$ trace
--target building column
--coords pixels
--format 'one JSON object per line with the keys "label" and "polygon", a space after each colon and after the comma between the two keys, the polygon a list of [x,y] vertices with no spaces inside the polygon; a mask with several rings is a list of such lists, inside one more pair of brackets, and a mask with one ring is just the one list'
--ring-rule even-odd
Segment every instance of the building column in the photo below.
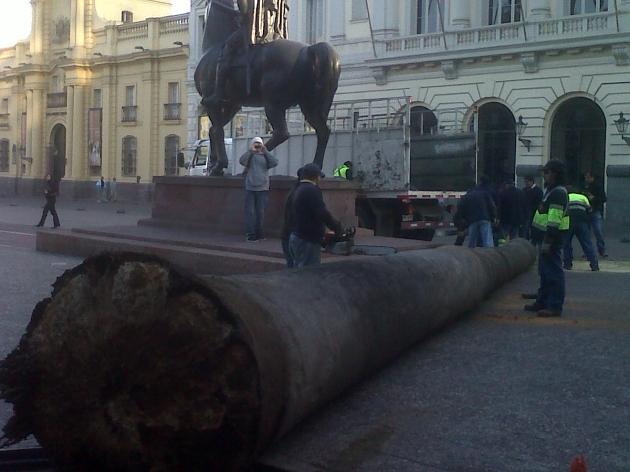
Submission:
{"label": "building column", "polygon": [[390,37],[393,35],[398,33],[400,29],[399,20],[399,2],[395,2],[390,0],[374,0],[371,4],[372,8],[371,13],[374,34],[376,38]]}
{"label": "building column", "polygon": [[32,177],[44,177],[47,170],[46,163],[46,155],[43,143],[43,129],[44,107],[44,91],[40,89],[35,89],[31,91],[32,113],[30,133],[31,139],[31,156],[33,159],[31,170]]}
{"label": "building column", "polygon": [[30,175],[31,171],[33,155],[33,141],[32,137],[33,123],[33,90],[27,90],[26,94],[27,98],[26,133],[25,153],[25,157],[30,158],[32,161],[26,161],[26,174]]}
{"label": "building column", "polygon": [[29,53],[35,57],[42,54],[43,50],[43,30],[44,26],[43,17],[43,12],[44,4],[39,0],[31,0],[32,8],[32,29]]}
{"label": "building column", "polygon": [[72,156],[72,172],[73,180],[77,181],[88,177],[86,172],[87,166],[87,154],[85,144],[85,128],[84,97],[85,87],[78,85],[74,85],[74,106],[71,112],[73,115],[72,119],[73,123],[72,146],[71,150]]}
{"label": "building column", "polygon": [[110,85],[106,83],[102,85],[102,105],[101,103],[102,117],[101,126],[102,131],[101,140],[102,172],[110,178],[118,176],[116,174],[115,161],[110,151],[111,143],[113,135],[115,132],[115,128],[112,128],[110,119],[112,107],[111,104],[113,100]]}
{"label": "building column", "polygon": [[74,86],[70,85],[67,88],[67,102],[66,125],[66,176],[74,179],[73,167],[74,159],[73,145],[74,123]]}
{"label": "building column", "polygon": [[471,21],[471,16],[470,1],[460,1],[451,3],[451,18],[452,18],[451,22],[452,26],[456,29],[465,29],[470,27]]}
{"label": "building column", "polygon": [[550,0],[530,0],[529,14],[528,19],[542,19],[551,17],[551,9]]}

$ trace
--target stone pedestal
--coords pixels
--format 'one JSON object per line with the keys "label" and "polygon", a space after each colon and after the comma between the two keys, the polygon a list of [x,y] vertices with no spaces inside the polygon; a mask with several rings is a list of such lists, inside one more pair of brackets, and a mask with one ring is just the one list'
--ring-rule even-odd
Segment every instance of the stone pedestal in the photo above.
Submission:
{"label": "stone pedestal", "polygon": [[[244,204],[245,200],[244,180],[242,176],[209,177],[155,177],[152,213],[151,219],[140,220],[139,224],[188,228],[193,227],[205,227],[212,231],[223,233],[245,234]],[[334,217],[340,220],[344,226],[356,226],[355,201],[358,188],[356,184],[339,179],[324,179],[320,184],[327,207]],[[287,195],[297,182],[293,177],[273,176],[271,180],[268,205],[265,214],[264,232],[267,237],[280,237],[284,215],[284,206]]]}

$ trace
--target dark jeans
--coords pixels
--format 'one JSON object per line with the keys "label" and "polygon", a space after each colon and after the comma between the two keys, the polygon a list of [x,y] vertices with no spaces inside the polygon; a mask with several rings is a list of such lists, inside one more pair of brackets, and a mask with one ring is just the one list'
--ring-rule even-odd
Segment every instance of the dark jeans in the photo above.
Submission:
{"label": "dark jeans", "polygon": [[561,255],[562,244],[553,244],[548,253],[539,253],[538,269],[540,280],[540,286],[538,291],[537,304],[548,309],[561,312],[562,311],[565,297],[565,274],[562,266]]}
{"label": "dark jeans", "polygon": [[491,221],[485,220],[482,220],[471,223],[468,229],[469,243],[469,248],[474,248],[480,245],[482,247],[494,247]]}
{"label": "dark jeans", "polygon": [[602,212],[596,211],[591,214],[591,227],[594,235],[596,239],[597,248],[599,255],[604,255],[606,252],[605,247],[605,243],[603,235],[603,221]]}
{"label": "dark jeans", "polygon": [[261,239],[264,237],[263,230],[265,209],[268,201],[268,191],[246,191],[245,208],[246,232],[248,238]]}
{"label": "dark jeans", "polygon": [[282,239],[281,241],[283,253],[287,264],[287,268],[292,268],[294,267],[294,263],[293,258],[291,255],[289,245],[289,239]]}
{"label": "dark jeans", "polygon": [[572,267],[573,257],[573,249],[572,244],[573,240],[573,236],[576,236],[583,251],[589,260],[591,269],[595,269],[598,268],[598,259],[591,241],[589,223],[584,222],[582,223],[571,223],[570,228],[565,237],[563,252],[563,257],[564,267],[568,268]]}
{"label": "dark jeans", "polygon": [[56,197],[46,197],[46,204],[43,210],[42,216],[38,225],[43,226],[47,218],[49,210],[52,215],[54,227],[60,226],[59,218],[55,208],[56,201]]}
{"label": "dark jeans", "polygon": [[294,233],[291,233],[289,241],[289,254],[293,261],[293,267],[299,268],[311,265],[317,265],[321,263],[321,244],[307,241],[300,238]]}

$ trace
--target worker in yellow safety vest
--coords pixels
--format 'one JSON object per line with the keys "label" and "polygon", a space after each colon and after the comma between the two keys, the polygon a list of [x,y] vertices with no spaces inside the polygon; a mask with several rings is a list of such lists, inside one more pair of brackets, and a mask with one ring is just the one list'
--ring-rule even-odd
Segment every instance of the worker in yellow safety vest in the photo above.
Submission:
{"label": "worker in yellow safety vest", "polygon": [[568,206],[568,212],[570,220],[570,226],[565,238],[563,250],[563,263],[565,270],[571,270],[573,266],[573,248],[572,246],[573,236],[576,236],[584,254],[587,256],[592,271],[599,271],[598,257],[590,237],[590,223],[592,208],[588,197],[580,193],[569,187],[568,192],[569,203]]}
{"label": "worker in yellow safety vest", "polygon": [[565,296],[565,280],[561,257],[561,253],[565,236],[569,229],[570,221],[568,214],[568,208],[569,200],[567,191],[564,185],[566,177],[566,168],[562,161],[552,158],[543,168],[543,174],[545,185],[545,192],[541,203],[533,218],[532,227],[536,229],[541,239],[538,270],[540,278],[540,283],[535,303],[525,306],[525,310],[536,312],[539,317],[561,317]]}
{"label": "worker in yellow safety vest", "polygon": [[335,177],[339,177],[343,178],[347,180],[353,180],[352,168],[353,166],[351,161],[346,161],[342,164],[334,169],[333,176]]}

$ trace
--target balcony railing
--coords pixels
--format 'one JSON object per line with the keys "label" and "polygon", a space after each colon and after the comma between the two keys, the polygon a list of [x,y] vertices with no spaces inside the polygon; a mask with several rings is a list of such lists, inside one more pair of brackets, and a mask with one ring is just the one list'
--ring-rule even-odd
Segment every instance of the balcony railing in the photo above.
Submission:
{"label": "balcony railing", "polygon": [[61,92],[59,93],[51,93],[47,94],[47,108],[62,108],[67,107],[67,92]]}
{"label": "balcony railing", "polygon": [[123,106],[122,109],[122,122],[136,122],[137,120],[137,106]]}
{"label": "balcony railing", "polygon": [[514,44],[523,45],[552,40],[565,41],[569,39],[574,39],[609,34],[617,32],[614,12],[565,17],[540,21],[512,23],[454,31],[400,37],[378,41],[379,57],[383,58],[437,52],[445,50],[462,50],[501,46]]}
{"label": "balcony railing", "polygon": [[176,120],[180,120],[181,116],[181,103],[168,103],[164,105],[164,121]]}
{"label": "balcony railing", "polygon": [[0,113],[0,129],[9,129],[10,127],[9,121],[10,115],[9,113]]}

